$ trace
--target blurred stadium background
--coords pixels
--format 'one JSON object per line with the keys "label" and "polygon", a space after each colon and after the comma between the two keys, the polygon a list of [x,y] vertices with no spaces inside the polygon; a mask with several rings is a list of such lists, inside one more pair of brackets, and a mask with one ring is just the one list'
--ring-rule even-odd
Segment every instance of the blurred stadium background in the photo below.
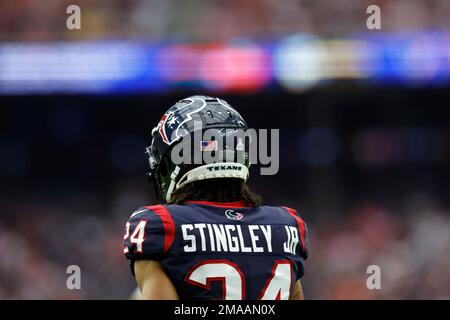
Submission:
{"label": "blurred stadium background", "polygon": [[[211,1],[76,0],[0,1],[0,252],[0,299],[125,299],[134,290],[134,281],[121,251],[124,222],[135,208],[153,202],[151,188],[146,185],[144,147],[149,144],[150,130],[167,108],[184,96],[201,93],[221,96],[238,108],[252,128],[281,128],[281,168],[276,177],[258,176],[255,169],[249,184],[271,204],[281,204],[298,208],[309,225],[311,252],[303,282],[306,299],[450,299],[450,89],[450,2],[445,0],[381,1],[340,0],[336,1],[249,0]],[[382,30],[367,31],[365,10],[372,3],[382,7]],[[66,30],[66,6],[77,3],[82,9],[82,30]],[[78,264],[82,271],[82,290],[66,290],[66,266]],[[373,263],[382,269],[382,290],[366,289],[366,268]]]}

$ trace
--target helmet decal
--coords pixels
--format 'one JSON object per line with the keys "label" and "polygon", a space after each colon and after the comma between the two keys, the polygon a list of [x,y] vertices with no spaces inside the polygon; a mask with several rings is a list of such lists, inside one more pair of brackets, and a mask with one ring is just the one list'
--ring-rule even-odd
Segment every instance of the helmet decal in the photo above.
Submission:
{"label": "helmet decal", "polygon": [[[192,115],[199,112],[207,106],[205,99],[193,97],[186,100],[192,101],[190,103],[179,107],[169,109],[163,116],[158,124],[157,128],[164,142],[169,145],[176,141],[181,137],[179,130],[185,123],[192,119]],[[195,109],[190,112],[188,107],[192,105],[195,101],[197,100],[201,102],[201,106]]]}

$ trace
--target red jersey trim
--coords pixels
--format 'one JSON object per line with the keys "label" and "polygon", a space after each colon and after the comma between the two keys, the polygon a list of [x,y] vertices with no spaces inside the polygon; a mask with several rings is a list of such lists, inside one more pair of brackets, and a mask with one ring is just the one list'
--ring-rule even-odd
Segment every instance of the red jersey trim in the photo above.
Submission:
{"label": "red jersey trim", "polygon": [[164,252],[167,252],[169,250],[173,243],[175,235],[175,225],[171,216],[169,212],[165,206],[161,205],[155,205],[151,206],[147,206],[144,208],[151,210],[157,214],[160,218],[163,224],[164,232]]}
{"label": "red jersey trim", "polygon": [[195,204],[212,206],[216,207],[227,208],[241,208],[250,207],[249,204],[242,200],[243,201],[227,202],[218,202],[190,200],[191,201],[185,201],[185,203],[190,204]]}

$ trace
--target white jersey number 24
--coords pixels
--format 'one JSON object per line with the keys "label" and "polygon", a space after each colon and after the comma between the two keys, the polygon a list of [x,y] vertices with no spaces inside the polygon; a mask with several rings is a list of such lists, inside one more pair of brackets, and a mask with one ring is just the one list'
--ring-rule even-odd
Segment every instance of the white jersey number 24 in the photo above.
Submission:
{"label": "white jersey number 24", "polygon": [[[196,265],[190,270],[185,279],[188,283],[210,290],[210,281],[222,281],[222,299],[227,300],[241,300],[245,299],[245,277],[243,273],[237,265],[228,260],[206,260]],[[259,296],[258,300],[288,300],[290,296],[293,272],[292,267],[292,262],[288,260],[277,260],[272,268],[272,272]]]}

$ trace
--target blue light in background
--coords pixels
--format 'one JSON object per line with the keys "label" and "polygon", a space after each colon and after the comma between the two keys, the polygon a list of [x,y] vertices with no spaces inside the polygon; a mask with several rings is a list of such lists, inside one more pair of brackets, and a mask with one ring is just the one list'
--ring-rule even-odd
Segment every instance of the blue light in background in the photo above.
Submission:
{"label": "blue light in background", "polygon": [[98,93],[102,94],[136,92],[162,92],[184,89],[209,91],[252,92],[278,86],[291,91],[301,91],[323,84],[350,78],[360,82],[373,81],[377,84],[422,86],[437,85],[442,86],[450,83],[450,34],[446,32],[421,32],[396,34],[368,34],[342,39],[324,39],[308,34],[293,35],[270,43],[233,44],[229,43],[208,43],[202,44],[186,43],[156,44],[125,41],[63,42],[42,44],[8,43],[0,44],[0,93],[8,94],[49,93]]}
{"label": "blue light in background", "polygon": [[339,148],[337,138],[334,132],[328,128],[322,127],[316,127],[308,130],[300,140],[300,157],[309,165],[318,167],[332,165],[337,159]]}

